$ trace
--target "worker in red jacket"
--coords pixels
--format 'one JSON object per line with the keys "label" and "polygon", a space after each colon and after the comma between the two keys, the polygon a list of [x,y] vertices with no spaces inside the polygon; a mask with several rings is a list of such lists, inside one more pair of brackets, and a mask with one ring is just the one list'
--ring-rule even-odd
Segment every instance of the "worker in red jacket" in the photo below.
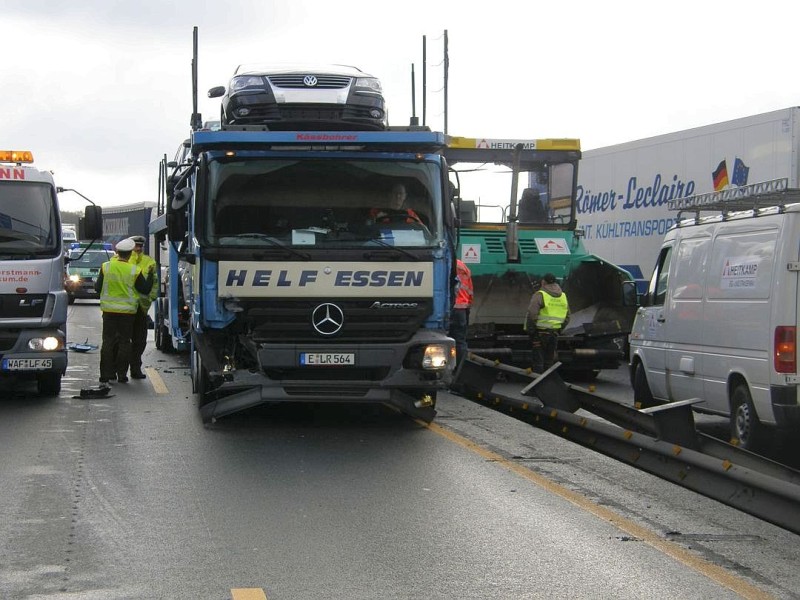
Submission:
{"label": "worker in red jacket", "polygon": [[462,260],[457,259],[455,301],[451,312],[450,325],[448,335],[454,339],[456,343],[457,365],[459,365],[467,353],[467,333],[469,322],[470,309],[473,303],[474,289],[470,270]]}

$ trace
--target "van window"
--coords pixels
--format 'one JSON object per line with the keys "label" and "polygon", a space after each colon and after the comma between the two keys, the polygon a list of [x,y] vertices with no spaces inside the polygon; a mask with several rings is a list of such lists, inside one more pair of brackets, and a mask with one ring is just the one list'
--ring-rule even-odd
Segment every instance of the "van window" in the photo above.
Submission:
{"label": "van window", "polygon": [[649,288],[650,306],[663,305],[665,301],[669,276],[669,269],[672,253],[672,246],[668,246],[661,250],[657,264],[651,279]]}
{"label": "van window", "polygon": [[718,235],[714,242],[713,254],[709,267],[709,286],[708,295],[710,299],[721,299],[764,300],[770,298],[772,275],[778,230]]}
{"label": "van window", "polygon": [[698,300],[702,298],[703,287],[705,275],[705,265],[711,240],[710,235],[699,238],[691,239],[682,239],[678,246],[676,254],[676,263],[674,271],[674,276],[671,286],[673,290],[672,299],[677,300]]}

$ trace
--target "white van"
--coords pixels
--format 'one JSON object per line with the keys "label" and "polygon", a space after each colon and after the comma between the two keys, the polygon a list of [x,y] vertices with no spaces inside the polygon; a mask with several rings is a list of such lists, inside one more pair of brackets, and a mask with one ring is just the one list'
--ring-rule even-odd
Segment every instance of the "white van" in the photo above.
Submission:
{"label": "white van", "polygon": [[630,337],[630,370],[635,402],[643,407],[660,403],[696,398],[702,401],[694,406],[695,410],[729,417],[732,441],[752,450],[764,437],[766,425],[800,432],[800,406],[798,402],[797,341],[798,313],[798,272],[800,268],[800,203],[800,190],[784,190],[759,199],[752,197],[725,207],[739,208],[747,204],[758,208],[681,221],[667,232],[646,294],[637,313]]}
{"label": "white van", "polygon": [[74,228],[66,226],[62,226],[62,238],[65,248],[68,249],[70,244],[78,241],[76,232]]}

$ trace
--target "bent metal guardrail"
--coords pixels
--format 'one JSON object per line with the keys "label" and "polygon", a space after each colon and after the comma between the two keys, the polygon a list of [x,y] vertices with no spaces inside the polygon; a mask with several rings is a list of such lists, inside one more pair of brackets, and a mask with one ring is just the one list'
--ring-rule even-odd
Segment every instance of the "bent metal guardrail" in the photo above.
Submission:
{"label": "bent metal guardrail", "polygon": [[[470,354],[456,373],[455,388],[467,398],[616,459],[800,535],[800,472],[697,431],[691,405],[701,400],[688,400],[642,410],[623,405],[563,381],[557,372],[558,363],[539,376],[528,371]],[[580,409],[601,418],[575,414]],[[511,389],[521,383],[526,385],[518,392]]]}

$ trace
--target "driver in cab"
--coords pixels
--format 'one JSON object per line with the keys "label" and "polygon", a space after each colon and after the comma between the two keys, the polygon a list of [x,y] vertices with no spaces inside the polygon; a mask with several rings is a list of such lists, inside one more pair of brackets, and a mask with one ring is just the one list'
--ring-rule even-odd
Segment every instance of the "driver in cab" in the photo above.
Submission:
{"label": "driver in cab", "polygon": [[423,221],[413,209],[407,206],[407,193],[404,185],[399,183],[393,185],[389,191],[388,208],[372,208],[369,212],[369,221],[378,224],[387,224],[392,222],[423,225]]}

